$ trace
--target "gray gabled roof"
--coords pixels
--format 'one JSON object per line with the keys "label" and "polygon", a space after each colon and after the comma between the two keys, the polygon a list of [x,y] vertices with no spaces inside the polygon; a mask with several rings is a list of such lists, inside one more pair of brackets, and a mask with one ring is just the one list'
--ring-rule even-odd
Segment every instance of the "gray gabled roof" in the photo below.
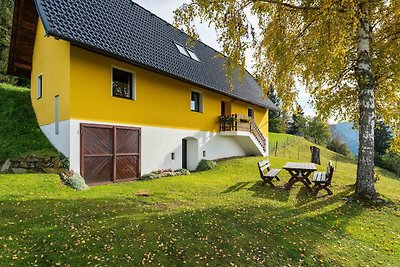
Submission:
{"label": "gray gabled roof", "polygon": [[130,0],[35,0],[37,9],[44,26],[46,34],[69,41],[74,44],[145,68],[150,69],[235,98],[266,108],[273,109],[278,109],[268,98],[264,98],[264,94],[255,80],[247,71],[243,82],[233,78],[234,90],[230,89],[223,65],[226,58],[216,56],[218,52],[199,41],[195,43],[193,50],[200,60],[199,62],[181,54],[174,43],[186,44],[188,36],[163,20]]}

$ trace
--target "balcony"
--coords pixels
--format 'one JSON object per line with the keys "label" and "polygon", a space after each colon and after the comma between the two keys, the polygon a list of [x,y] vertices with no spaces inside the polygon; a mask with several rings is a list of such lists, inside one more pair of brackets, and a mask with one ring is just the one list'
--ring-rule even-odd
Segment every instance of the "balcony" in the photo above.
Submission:
{"label": "balcony", "polygon": [[[267,151],[267,143],[266,139],[252,118],[244,115],[236,114],[230,115],[219,116],[219,122],[220,134],[223,136],[235,136],[241,144],[245,146],[248,152],[254,154],[260,154],[265,156]],[[248,142],[252,140],[252,144]]]}

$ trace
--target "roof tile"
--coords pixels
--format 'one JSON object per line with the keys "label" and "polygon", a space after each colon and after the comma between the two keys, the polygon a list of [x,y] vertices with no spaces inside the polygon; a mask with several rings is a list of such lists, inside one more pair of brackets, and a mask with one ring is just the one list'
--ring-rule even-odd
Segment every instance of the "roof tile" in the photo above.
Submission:
{"label": "roof tile", "polygon": [[117,57],[133,64],[142,66],[195,84],[266,108],[277,109],[275,105],[264,95],[260,87],[253,77],[247,71],[243,81],[233,78],[234,90],[231,90],[223,66],[226,57],[216,57],[218,52],[198,40],[192,49],[199,58],[200,62],[181,54],[175,45],[177,43],[185,45],[188,36],[152,13],[130,0],[67,0],[35,0],[38,11],[48,34],[108,55]]}

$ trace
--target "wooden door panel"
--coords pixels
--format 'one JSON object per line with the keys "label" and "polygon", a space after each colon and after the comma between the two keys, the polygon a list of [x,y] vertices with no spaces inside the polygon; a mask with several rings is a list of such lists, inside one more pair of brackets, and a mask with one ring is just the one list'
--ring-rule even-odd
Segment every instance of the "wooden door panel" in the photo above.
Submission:
{"label": "wooden door panel", "polygon": [[134,179],[138,178],[139,166],[139,158],[138,154],[133,156],[117,156],[116,165],[116,180]]}
{"label": "wooden door panel", "polygon": [[114,181],[132,180],[140,178],[140,128],[133,128],[103,125],[93,125],[81,124],[81,174],[85,179],[87,183],[98,183]]}
{"label": "wooden door panel", "polygon": [[84,155],[91,155],[112,154],[113,152],[113,128],[103,128],[87,127],[83,133],[84,143]]}
{"label": "wooden door panel", "polygon": [[108,182],[112,181],[114,165],[113,162],[113,157],[85,157],[84,162],[85,169],[84,176],[85,179],[87,183],[99,183]]}
{"label": "wooden door panel", "polygon": [[139,131],[132,129],[121,128],[117,128],[117,138],[116,136],[117,142],[117,148],[116,153],[118,154],[135,153],[139,153]]}

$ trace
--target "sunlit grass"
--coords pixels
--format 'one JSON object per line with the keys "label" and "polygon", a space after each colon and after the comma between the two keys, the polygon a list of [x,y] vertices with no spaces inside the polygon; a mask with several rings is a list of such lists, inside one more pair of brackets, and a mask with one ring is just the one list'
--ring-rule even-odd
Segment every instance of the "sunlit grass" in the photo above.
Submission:
{"label": "sunlit grass", "polygon": [[[56,175],[0,175],[0,266],[66,265],[77,266],[88,265],[127,266],[150,265],[177,266],[185,264],[207,266],[223,265],[312,266],[372,266],[376,265],[397,266],[400,258],[400,209],[400,181],[388,172],[382,172],[377,188],[389,204],[372,207],[358,203],[346,203],[347,196],[352,195],[356,166],[352,161],[339,157],[332,187],[334,195],[329,197],[322,191],[317,198],[308,197],[303,186],[297,185],[288,192],[279,187],[275,190],[261,183],[256,165],[261,158],[251,157],[222,162],[213,170],[180,177],[172,177],[149,181],[114,184],[94,187],[87,191],[77,192],[63,186]],[[293,150],[301,145],[300,161],[309,161],[308,142],[300,139],[293,145]],[[272,167],[281,167],[288,161],[297,161],[297,150],[295,158],[271,157]],[[323,171],[329,159],[336,159],[335,153],[322,149],[321,154],[322,166],[318,167]],[[280,186],[289,179],[288,174],[282,170]],[[147,192],[149,197],[135,196],[139,192]]]}

